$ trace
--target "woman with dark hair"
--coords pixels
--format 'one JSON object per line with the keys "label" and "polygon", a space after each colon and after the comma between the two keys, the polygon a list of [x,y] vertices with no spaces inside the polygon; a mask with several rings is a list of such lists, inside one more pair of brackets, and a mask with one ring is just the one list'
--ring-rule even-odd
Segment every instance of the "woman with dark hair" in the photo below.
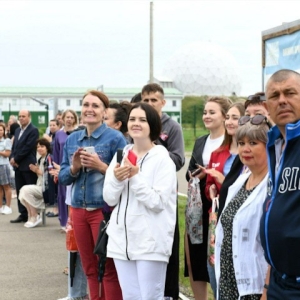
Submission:
{"label": "woman with dark hair", "polygon": [[122,148],[126,145],[125,138],[120,132],[110,128],[103,122],[105,111],[109,105],[109,101],[106,95],[99,91],[93,90],[85,94],[82,101],[82,108],[81,112],[82,120],[86,127],[85,129],[71,133],[65,143],[63,151],[63,158],[59,175],[59,182],[64,185],[68,185],[72,184],[71,200],[73,223],[75,236],[80,254],[83,268],[88,280],[89,290],[91,300],[122,300],[122,294],[115,271],[114,265],[111,259],[106,259],[105,272],[102,284],[98,282],[98,258],[93,252],[98,236],[99,226],[104,217],[102,211],[105,203],[103,197],[103,188],[105,175],[108,167],[117,149]]}
{"label": "woman with dark hair", "polygon": [[127,126],[128,115],[132,105],[128,102],[124,101],[120,103],[110,103],[105,115],[104,120],[106,124],[110,127],[115,129],[121,131],[126,138],[128,136],[127,131],[128,131]]}
{"label": "woman with dark hair", "polygon": [[239,156],[243,164],[249,168],[249,172],[240,175],[234,183],[229,188],[225,206],[221,214],[216,228],[215,259],[215,266],[218,290],[218,299],[223,300],[260,300],[264,291],[264,285],[268,266],[265,260],[263,250],[260,239],[260,221],[263,211],[263,204],[267,196],[268,174],[267,154],[266,149],[267,135],[270,125],[266,117],[261,115],[257,115],[253,117],[245,116],[239,120],[239,127],[236,133],[236,138],[238,145],[238,150]]}
{"label": "woman with dark hair", "polygon": [[[5,214],[12,214],[11,203],[12,194],[10,185],[11,177],[11,170],[9,162],[9,157],[11,153],[12,145],[12,143],[10,139],[5,137],[5,126],[4,124],[0,124],[0,213]],[[3,190],[5,194],[6,204],[7,205],[3,205]]]}
{"label": "woman with dark hair", "polygon": [[49,180],[48,171],[48,157],[50,154],[50,144],[46,138],[42,138],[37,140],[37,153],[41,156],[38,161],[38,165],[30,164],[29,167],[32,172],[36,173],[38,177],[36,185],[26,185],[22,187],[20,191],[19,198],[21,202],[26,208],[28,212],[28,221],[24,225],[24,227],[31,228],[35,227],[42,222],[42,218],[38,215],[38,210],[45,209],[44,196],[48,189],[48,178]]}
{"label": "woman with dark hair", "polygon": [[116,155],[107,170],[104,187],[104,199],[111,206],[115,206],[111,216],[107,231],[108,237],[107,256],[114,259],[124,300],[141,299],[163,299],[167,266],[171,253],[175,228],[176,212],[176,168],[165,147],[154,143],[161,133],[161,123],[159,115],[154,108],[145,103],[137,103],[131,109],[127,125],[129,133],[134,142],[124,148],[122,162],[118,164]]}

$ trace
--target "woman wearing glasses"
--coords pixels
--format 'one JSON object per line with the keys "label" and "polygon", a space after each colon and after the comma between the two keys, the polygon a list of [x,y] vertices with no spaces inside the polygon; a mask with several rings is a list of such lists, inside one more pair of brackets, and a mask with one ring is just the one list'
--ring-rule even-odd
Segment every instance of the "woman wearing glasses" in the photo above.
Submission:
{"label": "woman wearing glasses", "polygon": [[[234,183],[239,176],[244,170],[244,167],[238,155],[237,155],[231,167],[230,172],[226,176],[222,184],[219,194],[219,202],[218,217],[220,216],[225,204],[226,199],[229,187]],[[264,104],[266,99],[265,97],[265,93],[259,92],[249,96],[244,104],[245,108],[245,116],[253,117],[257,115],[262,115],[267,117],[269,122],[272,124],[267,110]]]}
{"label": "woman wearing glasses", "polygon": [[229,189],[224,209],[220,217],[216,230],[215,266],[219,300],[260,300],[263,293],[264,287],[264,282],[267,270],[267,264],[264,258],[263,250],[260,243],[259,230],[260,219],[262,214],[262,204],[266,198],[267,192],[268,171],[266,150],[267,134],[269,127],[268,119],[260,114],[252,118],[245,116],[239,120],[239,127],[236,133],[236,138],[238,145],[238,152],[242,163],[249,168],[250,172],[242,174]]}

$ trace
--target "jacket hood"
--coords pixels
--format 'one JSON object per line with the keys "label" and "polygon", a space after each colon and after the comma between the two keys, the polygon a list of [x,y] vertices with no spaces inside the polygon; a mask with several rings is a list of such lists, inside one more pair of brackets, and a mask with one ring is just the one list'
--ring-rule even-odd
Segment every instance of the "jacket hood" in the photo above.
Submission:
{"label": "jacket hood", "polygon": [[[144,160],[145,157],[150,158],[154,156],[164,154],[165,156],[166,152],[169,156],[169,154],[165,147],[164,147],[160,145],[155,145],[155,146],[151,148],[145,156],[139,161],[137,163]],[[130,145],[126,145],[123,150],[123,157],[127,155],[129,150],[131,150],[133,148],[134,144],[128,144]]]}

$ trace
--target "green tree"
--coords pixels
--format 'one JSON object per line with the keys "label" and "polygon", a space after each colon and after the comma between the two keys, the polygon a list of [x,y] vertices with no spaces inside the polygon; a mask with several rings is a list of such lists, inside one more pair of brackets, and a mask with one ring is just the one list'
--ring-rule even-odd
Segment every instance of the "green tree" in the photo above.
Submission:
{"label": "green tree", "polygon": [[183,99],[182,104],[182,120],[183,126],[193,128],[203,128],[204,126],[202,119],[202,118],[204,107],[206,96],[187,96]]}

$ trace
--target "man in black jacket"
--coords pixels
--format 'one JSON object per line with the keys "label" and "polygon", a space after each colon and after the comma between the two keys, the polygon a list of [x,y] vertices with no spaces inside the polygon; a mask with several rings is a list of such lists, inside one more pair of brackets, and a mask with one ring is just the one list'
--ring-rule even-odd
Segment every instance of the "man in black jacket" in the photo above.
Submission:
{"label": "man in black jacket", "polygon": [[[16,129],[15,134],[14,140],[10,157],[10,164],[14,167],[15,173],[15,180],[17,196],[18,197],[20,189],[25,185],[30,184],[36,184],[37,178],[36,174],[29,169],[29,164],[36,164],[36,142],[39,136],[39,133],[37,128],[31,124],[31,116],[29,110],[21,110],[19,113],[19,117],[20,127]],[[9,221],[13,223],[27,222],[28,218],[27,210],[21,203],[19,199],[18,200],[18,209],[20,214],[17,219]]]}

